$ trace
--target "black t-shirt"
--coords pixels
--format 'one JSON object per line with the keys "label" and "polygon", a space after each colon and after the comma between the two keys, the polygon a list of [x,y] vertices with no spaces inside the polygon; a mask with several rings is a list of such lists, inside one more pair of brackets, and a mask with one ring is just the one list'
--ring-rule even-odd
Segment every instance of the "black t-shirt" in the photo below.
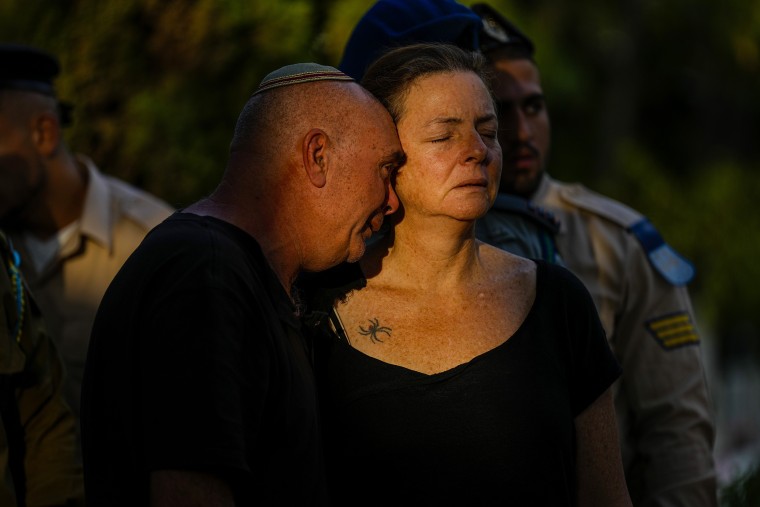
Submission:
{"label": "black t-shirt", "polygon": [[570,506],[575,504],[575,435],[574,418],[602,394],[620,374],[620,369],[610,350],[590,296],[579,280],[566,269],[538,261],[536,300],[520,328],[504,343],[464,364],[437,374],[429,375],[380,361],[360,352],[332,333],[318,337],[318,366],[328,431],[327,450],[332,494],[338,505],[462,505]]}
{"label": "black t-shirt", "polygon": [[224,221],[178,212],[153,230],[120,270],[103,298],[95,322],[88,355],[83,390],[83,449],[88,506],[147,506],[150,471],[176,469],[213,473],[230,483],[239,505],[321,505],[327,503],[314,382],[309,355],[292,303],[252,237]]}

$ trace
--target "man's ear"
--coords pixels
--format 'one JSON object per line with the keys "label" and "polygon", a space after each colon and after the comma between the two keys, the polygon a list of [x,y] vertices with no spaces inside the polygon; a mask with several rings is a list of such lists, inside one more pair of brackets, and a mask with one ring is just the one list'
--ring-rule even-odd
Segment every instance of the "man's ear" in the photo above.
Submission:
{"label": "man's ear", "polygon": [[307,133],[303,141],[303,147],[304,167],[309,178],[312,184],[321,189],[326,183],[328,142],[329,140],[327,134],[322,129],[314,128]]}
{"label": "man's ear", "polygon": [[47,112],[42,112],[33,118],[31,127],[33,139],[38,151],[45,157],[49,157],[53,155],[57,152],[61,139],[61,128],[58,119],[54,114]]}

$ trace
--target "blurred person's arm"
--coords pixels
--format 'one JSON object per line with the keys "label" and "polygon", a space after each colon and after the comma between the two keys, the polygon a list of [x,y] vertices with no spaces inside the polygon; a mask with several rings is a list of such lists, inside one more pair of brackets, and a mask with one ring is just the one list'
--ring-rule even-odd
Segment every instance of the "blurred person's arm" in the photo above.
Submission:
{"label": "blurred person's arm", "polygon": [[620,385],[621,392],[618,401],[618,417],[623,417],[623,439],[626,472],[631,497],[637,507],[717,507],[716,476],[712,451],[714,439],[714,425],[696,322],[686,287],[672,285],[654,271],[637,242],[628,256],[626,298],[626,306],[615,326],[615,334],[612,345],[624,372]]}

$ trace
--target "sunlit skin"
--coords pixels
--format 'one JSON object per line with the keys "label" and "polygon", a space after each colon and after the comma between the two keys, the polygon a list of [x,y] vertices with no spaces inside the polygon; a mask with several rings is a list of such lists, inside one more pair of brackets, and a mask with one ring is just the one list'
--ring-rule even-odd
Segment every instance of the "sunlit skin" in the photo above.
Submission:
{"label": "sunlit skin", "polygon": [[491,87],[499,110],[499,140],[504,152],[504,159],[500,191],[525,197],[530,197],[538,186],[544,173],[550,149],[550,122],[541,85],[539,72],[535,64],[527,59],[507,59],[496,52],[488,55],[492,73]]}
{"label": "sunlit skin", "polygon": [[[335,225],[336,229],[335,238],[348,237],[348,244],[345,248],[344,258],[349,262],[357,262],[364,254],[367,240],[380,229],[385,215],[395,212],[399,205],[397,196],[391,184],[391,176],[404,161],[404,156],[395,126],[389,114],[379,103],[372,103],[363,114],[365,118],[361,128],[357,128],[350,140],[343,146],[340,163],[343,171],[336,192],[336,200]],[[336,232],[346,228],[351,228],[346,234]]]}
{"label": "sunlit skin", "polygon": [[221,181],[211,195],[187,207],[184,211],[202,216],[212,216],[235,225],[255,238],[284,289],[290,293],[300,273],[323,271],[346,261],[356,261],[366,252],[365,240],[381,226],[384,215],[398,209],[398,200],[391,186],[391,173],[403,162],[404,156],[392,117],[379,101],[357,83],[317,81],[296,86],[283,86],[251,98],[241,113],[231,144],[229,160]]}
{"label": "sunlit skin", "polygon": [[419,78],[411,87],[405,99],[403,111],[398,123],[399,136],[407,156],[407,164],[398,171],[395,188],[405,210],[405,220],[412,220],[414,214],[452,218],[463,221],[472,220],[484,215],[493,203],[498,188],[501,162],[501,149],[497,140],[498,122],[493,102],[482,80],[473,72],[436,73]]}
{"label": "sunlit skin", "polygon": [[447,71],[419,76],[400,93],[397,115],[398,134],[407,157],[406,163],[397,172],[393,183],[401,205],[399,212],[388,218],[393,222],[392,232],[374,245],[360,263],[368,281],[365,289],[355,292],[338,310],[352,345],[359,351],[386,362],[429,374],[452,368],[494,348],[515,330],[528,311],[532,293],[534,264],[476,240],[473,233],[476,220],[487,213],[497,195],[502,161],[495,106],[485,83],[473,71]]}

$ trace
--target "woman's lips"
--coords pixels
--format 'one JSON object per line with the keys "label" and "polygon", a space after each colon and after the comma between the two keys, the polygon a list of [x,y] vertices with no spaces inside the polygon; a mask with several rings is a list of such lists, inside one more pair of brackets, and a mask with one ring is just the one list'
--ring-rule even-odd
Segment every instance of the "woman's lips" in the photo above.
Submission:
{"label": "woman's lips", "polygon": [[487,187],[487,180],[484,178],[476,178],[472,179],[468,179],[461,182],[456,186],[461,187],[475,186],[480,187]]}

